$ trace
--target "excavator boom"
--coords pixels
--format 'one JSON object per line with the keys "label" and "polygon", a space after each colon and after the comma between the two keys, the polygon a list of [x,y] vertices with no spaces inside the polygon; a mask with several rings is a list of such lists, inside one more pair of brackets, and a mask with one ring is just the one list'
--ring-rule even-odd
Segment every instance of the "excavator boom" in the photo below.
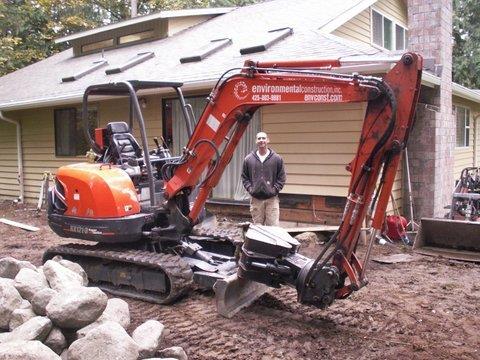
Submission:
{"label": "excavator boom", "polygon": [[[332,302],[333,298],[343,298],[367,284],[365,269],[374,237],[381,228],[402,152],[413,124],[414,113],[419,94],[423,59],[415,53],[406,53],[383,78],[335,73],[342,68],[338,60],[253,63],[247,60],[241,72],[221,79],[210,95],[209,102],[199,120],[185,149],[183,158],[172,172],[172,176],[166,184],[165,197],[171,200],[179,193],[195,186],[204,170],[208,168],[206,177],[200,184],[198,194],[188,214],[184,214],[183,223],[185,229],[194,224],[211,190],[218,182],[254,112],[262,105],[315,103],[313,104],[364,102],[368,104],[356,156],[346,168],[352,173],[347,198],[347,202],[339,229],[320,256],[311,263],[306,262],[301,269],[294,269],[292,264],[283,265],[291,269],[285,282],[294,283],[298,290],[300,301],[323,307]],[[270,247],[261,254],[258,245],[266,240],[250,240],[243,247],[239,273],[243,277],[271,285],[271,278],[260,273],[274,271],[267,257],[287,257],[277,252],[278,247]],[[355,251],[362,223],[370,211],[372,218],[373,233],[366,259],[363,263],[357,258]],[[271,241],[276,236],[263,234]],[[322,285],[315,284],[319,279]],[[319,290],[322,286],[328,290]]]}

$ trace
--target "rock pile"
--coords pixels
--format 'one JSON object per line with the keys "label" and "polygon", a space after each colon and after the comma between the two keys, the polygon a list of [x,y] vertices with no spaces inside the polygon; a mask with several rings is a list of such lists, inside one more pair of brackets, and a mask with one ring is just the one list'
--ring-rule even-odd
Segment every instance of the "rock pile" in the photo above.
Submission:
{"label": "rock pile", "polygon": [[130,336],[126,330],[130,324],[130,316],[128,304],[123,300],[116,298],[109,299],[98,287],[87,287],[88,279],[83,269],[77,264],[59,257],[54,258],[38,268],[28,262],[7,257],[0,259],[0,359],[19,360],[69,360],[106,359],[129,360],[162,358],[186,360],[187,356],[181,347],[161,348],[161,342],[164,326],[159,321],[149,320],[137,327]]}

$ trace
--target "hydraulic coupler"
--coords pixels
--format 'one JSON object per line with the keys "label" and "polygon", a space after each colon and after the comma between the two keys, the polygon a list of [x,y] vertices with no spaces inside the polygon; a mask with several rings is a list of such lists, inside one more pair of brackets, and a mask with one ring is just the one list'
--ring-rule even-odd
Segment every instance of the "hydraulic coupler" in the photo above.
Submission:
{"label": "hydraulic coupler", "polygon": [[300,243],[292,237],[283,228],[257,225],[251,225],[246,234],[239,261],[238,277],[265,284],[271,287],[278,288],[285,284],[296,288],[299,302],[325,308],[333,302],[340,277],[338,270],[335,266],[324,266],[321,270],[311,268],[314,264],[314,260],[297,253]]}

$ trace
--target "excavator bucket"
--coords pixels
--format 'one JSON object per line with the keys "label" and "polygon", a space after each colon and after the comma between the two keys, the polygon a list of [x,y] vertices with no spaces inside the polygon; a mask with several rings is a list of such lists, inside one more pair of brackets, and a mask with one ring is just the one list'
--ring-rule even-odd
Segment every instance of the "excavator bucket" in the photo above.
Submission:
{"label": "excavator bucket", "polygon": [[467,221],[444,219],[422,218],[419,230],[415,239],[413,250],[418,253],[427,255],[440,256],[447,258],[467,261],[480,262],[480,223]]}
{"label": "excavator bucket", "polygon": [[236,273],[225,278],[217,280],[213,287],[215,293],[217,312],[224,317],[231,318],[238,312],[251,304],[268,290],[267,286],[260,283],[256,283],[246,279],[239,278]]}

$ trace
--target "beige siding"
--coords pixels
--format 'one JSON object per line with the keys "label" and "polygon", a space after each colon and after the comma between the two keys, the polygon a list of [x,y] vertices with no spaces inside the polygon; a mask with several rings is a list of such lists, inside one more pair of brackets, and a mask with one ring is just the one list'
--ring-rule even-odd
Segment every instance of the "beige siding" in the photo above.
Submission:
{"label": "beige siding", "polygon": [[[287,177],[287,183],[284,189],[284,193],[335,196],[346,196],[351,175],[345,169],[345,165],[352,160],[356,152],[365,111],[365,104],[331,105],[279,105],[262,108],[262,127],[269,135],[271,142],[271,147],[281,155],[285,162]],[[394,196],[400,206],[402,192],[401,185],[401,172],[400,170],[394,185]]]}
{"label": "beige siding", "polygon": [[[196,16],[177,18],[172,18],[168,20],[168,37],[180,31],[188,28],[210,19],[212,16],[205,15],[203,16]],[[213,40],[215,39],[210,39]]]}
{"label": "beige siding", "polygon": [[[454,167],[453,171],[455,180],[459,178],[461,172],[465,167],[474,166],[473,159],[473,145],[471,145],[467,148],[455,148],[454,155]],[[474,143],[473,142],[473,135],[471,132],[470,140],[470,144]]]}
{"label": "beige siding", "polygon": [[454,105],[465,107],[470,109],[470,146],[467,148],[455,148],[454,153],[454,162],[453,175],[456,181],[459,177],[461,172],[465,167],[474,166],[480,166],[480,132],[478,128],[480,121],[475,120],[480,113],[480,109],[479,105],[470,101],[454,96],[453,101]]}
{"label": "beige siding", "polygon": [[263,128],[270,136],[272,148],[281,154],[285,162],[287,174],[287,183],[284,189],[285,193],[339,196],[347,196],[349,177],[344,165],[352,160],[356,150],[356,143],[359,136],[365,109],[364,104],[347,104],[343,106],[327,105],[310,105],[279,105],[262,108],[262,122]]}
{"label": "beige siding", "polygon": [[[160,138],[162,135],[162,99],[157,96],[149,96],[147,97],[143,97],[146,101],[145,108],[142,108],[143,117],[146,123],[146,131],[149,144],[149,148],[154,146],[153,138],[156,136]],[[127,99],[122,100],[111,100],[102,102],[97,105],[99,121],[99,126],[106,126],[107,123],[117,121],[129,122],[128,116],[129,112],[129,103]],[[133,134],[139,143],[141,143],[141,137],[138,124],[135,120],[133,126]]]}
{"label": "beige siding", "polygon": [[[27,111],[15,112],[13,118],[20,120],[22,124],[22,138],[24,155],[25,197],[28,202],[35,202],[38,198],[40,186],[44,171],[55,173],[58,167],[71,163],[85,161],[85,156],[71,157],[55,157],[54,108]],[[0,198],[10,196],[18,196],[18,186],[16,182],[16,158],[15,127],[0,123],[0,164],[2,168],[0,175]],[[97,108],[99,120],[99,125],[103,126],[112,121],[123,121],[128,122],[128,100],[112,100],[90,105]],[[146,97],[146,107],[143,111],[146,122],[146,129],[150,147],[154,147],[153,136],[162,136],[161,109],[161,99],[157,97]],[[134,124],[134,134],[140,142],[140,137],[138,124]]]}
{"label": "beige siding", "polygon": [[380,0],[373,5],[373,9],[377,10],[385,16],[389,18],[400,25],[405,26],[408,30],[408,22],[407,7],[403,0]]}
{"label": "beige siding", "polygon": [[332,32],[335,35],[350,40],[363,42],[369,44],[371,43],[371,34],[370,13],[370,9],[367,9],[362,12]]}
{"label": "beige siding", "polygon": [[[351,40],[371,44],[371,9],[369,8],[363,11],[359,14],[336,29],[331,33],[337,36]],[[371,7],[395,22],[407,28],[408,28],[407,24],[408,20],[407,15],[407,8],[403,1],[399,0],[380,0]]]}
{"label": "beige siding", "polygon": [[53,109],[40,109],[28,111],[23,111],[16,114],[16,117],[22,122],[22,138],[24,162],[25,197],[27,202],[32,202],[38,199],[42,177],[44,172],[49,172],[54,173],[58,167],[78,160],[78,158],[73,157],[55,157],[54,127],[53,114]]}
{"label": "beige siding", "polygon": [[17,178],[18,172],[16,132],[16,126],[12,124],[0,121],[0,196],[0,200],[10,199],[12,200],[19,197],[20,191]]}
{"label": "beige siding", "polygon": [[473,115],[474,121],[474,137],[475,141],[474,146],[474,166],[480,166],[480,117],[480,113],[476,111]]}

